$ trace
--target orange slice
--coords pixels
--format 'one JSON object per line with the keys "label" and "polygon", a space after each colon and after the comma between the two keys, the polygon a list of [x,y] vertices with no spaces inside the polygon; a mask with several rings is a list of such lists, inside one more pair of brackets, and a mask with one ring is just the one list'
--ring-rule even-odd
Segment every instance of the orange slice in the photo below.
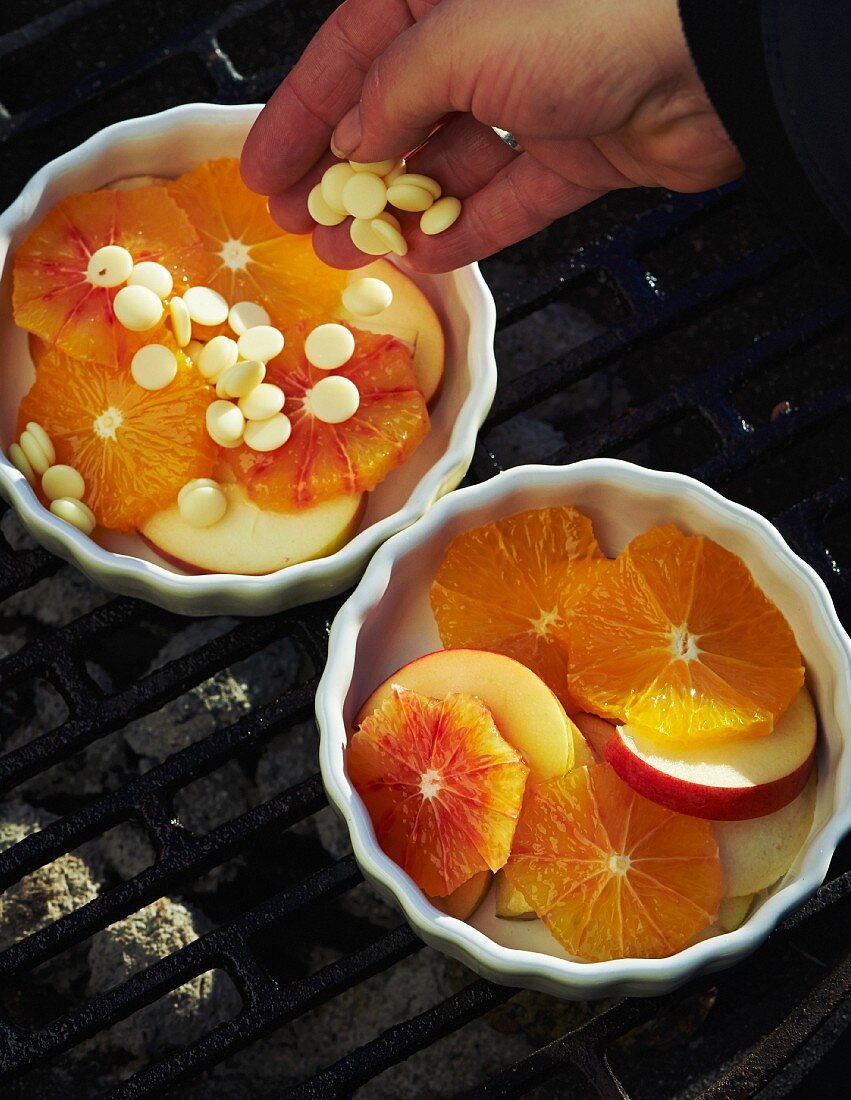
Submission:
{"label": "orange slice", "polygon": [[[286,396],[284,411],[292,423],[292,435],[277,452],[257,453],[245,446],[229,451],[227,457],[251,496],[262,506],[286,512],[338,496],[371,490],[414,451],[429,430],[428,412],[414,376],[410,351],[398,339],[354,330],[355,352],[345,366],[335,371],[318,370],[309,364],[303,352],[305,338],[316,322],[301,322],[288,335],[285,350],[267,366],[266,380],[281,386]],[[354,416],[339,425],[326,424],[313,416],[305,400],[316,381],[336,373],[354,381],[360,393],[360,405]]]}
{"label": "orange slice", "polygon": [[347,273],[324,264],[313,251],[311,235],[286,234],[270,217],[265,198],[249,190],[242,181],[237,158],[224,158],[203,163],[171,184],[168,190],[201,235],[214,270],[208,282],[232,304],[246,299],[265,305],[275,323],[286,328],[299,319],[332,312],[339,307],[342,291],[347,281]]}
{"label": "orange slice", "polygon": [[347,751],[347,772],[368,809],[379,845],[427,895],[443,898],[480,871],[499,869],[508,858],[528,771],[519,754],[501,738],[488,708],[472,696],[456,693],[437,700],[397,686],[390,697],[365,720],[352,738]]}
{"label": "orange slice", "polygon": [[778,608],[765,596],[740,558],[703,536],[685,536],[673,525],[656,527],[634,539],[577,604],[570,634],[572,691],[592,710],[649,734],[680,740],[715,739],[769,734],[803,684],[804,672],[793,632]]}
{"label": "orange slice", "polygon": [[104,245],[117,244],[129,250],[136,262],[151,260],[164,264],[172,274],[177,290],[191,283],[204,283],[209,273],[209,262],[199,237],[186,216],[162,187],[144,187],[131,191],[99,191],[71,196],[56,204],[20,246],[15,255],[13,302],[15,321],[20,326],[76,359],[126,368],[134,351],[152,340],[152,333],[131,333],[114,318],[112,303],[120,287],[96,287],[87,280],[87,265],[92,253]]}
{"label": "orange slice", "polygon": [[568,655],[564,637],[576,603],[590,581],[600,553],[590,520],[571,506],[528,510],[468,531],[452,540],[430,590],[431,605],[445,648],[481,648],[511,656],[537,673],[570,711],[577,709],[570,695],[568,684]]}
{"label": "orange slice", "polygon": [[723,892],[720,861],[710,822],[677,814],[639,796],[622,782],[607,763],[575,769],[560,778],[535,785],[527,791],[509,859],[502,873],[570,954],[592,962],[629,957],[657,958],[673,955],[715,920]]}
{"label": "orange slice", "polygon": [[54,348],[41,359],[35,383],[22,402],[19,412],[19,431],[31,420],[41,423],[55,444],[58,462],[78,468],[86,483],[85,499],[102,526],[128,532],[142,525],[153,513],[174,503],[179,490],[189,479],[211,476],[216,448],[206,431],[205,416],[210,391],[185,355],[172,345],[180,365],[175,379],[163,389],[149,392],[135,384],[129,371],[117,371],[102,365],[78,362]]}

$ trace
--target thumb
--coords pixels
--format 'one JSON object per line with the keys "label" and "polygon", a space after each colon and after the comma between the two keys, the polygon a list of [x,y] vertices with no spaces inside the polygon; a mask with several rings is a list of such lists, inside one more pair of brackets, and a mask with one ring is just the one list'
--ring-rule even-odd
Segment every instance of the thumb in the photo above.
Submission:
{"label": "thumb", "polygon": [[373,62],[364,80],[360,102],[341,119],[334,131],[330,148],[338,157],[364,161],[377,161],[405,154],[421,145],[448,113],[471,111],[471,99],[485,42],[485,29],[473,15],[478,5],[467,0],[443,0],[435,8],[405,31]]}

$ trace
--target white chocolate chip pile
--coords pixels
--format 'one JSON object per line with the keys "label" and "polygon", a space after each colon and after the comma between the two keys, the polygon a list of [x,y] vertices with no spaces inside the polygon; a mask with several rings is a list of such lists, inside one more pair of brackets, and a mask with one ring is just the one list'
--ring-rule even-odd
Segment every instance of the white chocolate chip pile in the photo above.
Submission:
{"label": "white chocolate chip pile", "polygon": [[404,159],[369,163],[339,162],[328,168],[319,183],[310,190],[307,201],[308,210],[314,221],[323,226],[337,226],[351,216],[350,233],[352,241],[359,250],[369,255],[380,256],[392,253],[404,257],[408,248],[398,220],[385,209],[389,205],[401,211],[420,214],[420,228],[426,235],[436,235],[449,229],[459,217],[462,209],[460,199],[442,196],[441,185],[432,178],[419,173],[406,173]]}
{"label": "white chocolate chip pile", "polygon": [[50,511],[56,516],[87,534],[91,534],[97,524],[96,516],[83,501],[85,482],[79,471],[69,465],[55,464],[56,456],[55,448],[48,434],[40,424],[30,421],[21,435],[19,441],[9,446],[9,458],[34,489],[40,484],[43,494],[50,503]]}
{"label": "white chocolate chip pile", "polygon": [[[113,312],[119,323],[131,332],[144,333],[158,328],[164,320],[175,341],[170,347],[160,335],[134,352],[129,369],[135,384],[148,391],[165,390],[176,378],[181,365],[174,343],[215,391],[206,410],[206,431],[217,446],[230,450],[244,445],[257,452],[270,453],[286,445],[293,427],[285,411],[286,395],[279,385],[265,381],[267,366],[285,348],[285,337],[262,305],[252,301],[230,302],[209,286],[189,286],[175,294],[174,276],[164,265],[147,259],[136,263],[130,250],[111,244],[91,254],[86,276],[93,285],[115,289]],[[311,209],[323,224],[337,224],[352,215],[352,238],[361,249],[375,255],[408,251],[399,222],[385,207],[394,188],[399,209],[429,211],[441,193],[438,183],[413,173],[408,180],[401,160],[372,164],[337,164],[310,197]],[[55,447],[41,425],[31,421],[9,449],[10,459],[34,488],[40,488],[53,514],[89,535],[98,521],[83,499],[87,487],[79,470],[56,461]],[[356,414],[362,398],[353,379],[331,373],[317,380],[303,397],[304,411],[327,425],[341,424]],[[304,357],[317,370],[330,373],[345,366],[355,353],[355,337],[347,325],[331,322],[317,325],[306,335]],[[181,517],[191,526],[202,528],[214,526],[227,514],[228,497],[221,484],[209,478],[197,478],[184,485],[176,500]],[[342,305],[350,315],[372,318],[392,306],[392,289],[381,279],[366,277],[352,281],[342,293]],[[233,335],[204,331],[227,323]],[[331,204],[344,204],[345,213],[336,212]]]}

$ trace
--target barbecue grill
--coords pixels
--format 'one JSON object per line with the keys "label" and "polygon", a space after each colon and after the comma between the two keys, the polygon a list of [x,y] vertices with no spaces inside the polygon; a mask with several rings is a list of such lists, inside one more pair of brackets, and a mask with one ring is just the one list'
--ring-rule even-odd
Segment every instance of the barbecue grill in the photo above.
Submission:
{"label": "barbecue grill", "polygon": [[[0,886],[11,899],[26,883],[34,932],[14,943],[0,923],[0,1092],[3,1096],[222,1097],[469,1096],[612,1097],[836,1095],[851,994],[851,848],[840,848],[823,889],[746,963],[661,998],[574,1005],[488,983],[430,951],[365,885],[328,810],[317,773],[312,701],[336,600],[261,619],[190,622],[129,599],[108,599],[28,540],[7,510],[0,545],[0,720],[7,726],[0,764],[0,846]],[[521,461],[559,463],[604,454],[692,474],[767,515],[826,582],[847,627],[851,621],[851,479],[846,447],[851,423],[851,301],[743,187],[691,196],[639,191],[612,196],[482,265],[498,305],[501,385],[467,480],[477,482]],[[0,10],[0,197],[6,206],[35,168],[109,122],[197,98],[233,102],[266,98],[334,4],[262,0],[11,0]],[[178,910],[190,924],[141,948],[116,931],[145,923],[161,930]],[[107,948],[129,963],[98,986],[95,961]],[[75,867],[92,887],[73,892]],[[62,887],[53,903],[43,892],[50,882]]]}

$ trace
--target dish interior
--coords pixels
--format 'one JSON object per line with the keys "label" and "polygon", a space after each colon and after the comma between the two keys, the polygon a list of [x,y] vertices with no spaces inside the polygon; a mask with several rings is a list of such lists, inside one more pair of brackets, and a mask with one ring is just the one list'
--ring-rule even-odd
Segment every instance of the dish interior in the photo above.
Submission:
{"label": "dish interior", "polygon": [[[775,554],[767,554],[761,538],[740,521],[736,522],[719,506],[707,510],[706,502],[686,494],[675,496],[632,485],[578,479],[574,485],[519,488],[490,505],[470,509],[442,524],[397,557],[380,599],[365,615],[356,643],[351,684],[344,705],[344,724],[350,731],[356,712],[377,685],[408,661],[442,647],[429,602],[429,587],[451,540],[468,529],[528,509],[571,503],[591,518],[602,550],[614,557],[630,539],[654,525],[675,522],[684,532],[704,534],[743,558],[762,589],[780,607],[794,629],[807,669],[807,679],[819,712],[818,800],[811,833],[786,876],[773,888],[772,893],[796,876],[806,848],[835,810],[837,796],[832,778],[843,750],[839,679],[830,671],[837,663],[826,638],[795,586],[793,571]],[[539,921],[527,922],[498,919],[495,915],[493,889],[468,923],[502,946],[572,959]],[[757,898],[756,910],[768,894]]]}
{"label": "dish interior", "polygon": [[[4,366],[4,397],[0,409],[0,446],[5,452],[14,440],[18,405],[35,378],[27,334],[15,325],[12,315],[12,271],[15,249],[55,203],[68,195],[100,188],[116,180],[137,175],[177,176],[209,158],[238,155],[258,109],[246,107],[235,115],[218,116],[215,125],[176,123],[164,131],[151,129],[149,136],[117,137],[100,154],[73,164],[51,181],[23,224],[7,239],[0,240],[0,352]],[[415,453],[368,496],[368,503],[357,531],[362,531],[403,507],[427,472],[447,450],[460,408],[471,390],[472,376],[467,353],[470,331],[469,307],[458,275],[424,276],[408,272],[439,313],[446,340],[446,367],[442,389],[430,409],[431,431]],[[138,536],[97,529],[95,539],[105,549],[155,563],[172,573],[183,574],[183,570],[161,556]]]}

